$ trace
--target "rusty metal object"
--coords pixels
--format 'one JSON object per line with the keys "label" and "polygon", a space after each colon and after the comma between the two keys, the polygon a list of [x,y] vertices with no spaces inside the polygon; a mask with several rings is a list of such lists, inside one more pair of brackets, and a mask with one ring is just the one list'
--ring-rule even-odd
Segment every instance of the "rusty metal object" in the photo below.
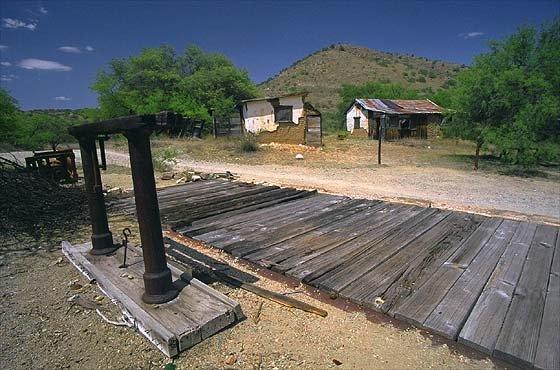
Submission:
{"label": "rusty metal object", "polygon": [[120,246],[114,245],[112,235],[108,226],[107,216],[98,161],[95,140],[95,136],[83,136],[78,138],[80,146],[86,191],[92,225],[92,235],[91,237],[93,249],[89,252],[94,255],[104,255],[112,253]]}
{"label": "rusty metal object", "polygon": [[128,140],[131,166],[134,188],[134,193],[145,267],[144,280],[145,291],[141,299],[147,303],[163,303],[174,299],[179,293],[178,289],[173,285],[171,273],[168,267],[165,254],[159,210],[156,191],[149,137],[154,130],[180,124],[185,121],[181,116],[171,112],[162,112],[158,114],[123,117],[110,120],[70,127],[69,132],[79,140],[82,153],[83,165],[93,230],[92,240],[94,247],[91,252],[95,254],[105,254],[118,248],[112,244],[112,237],[107,225],[107,216],[103,196],[101,192],[101,180],[99,174],[99,167],[95,145],[95,138],[101,135],[123,133]]}
{"label": "rusty metal object", "polygon": [[131,234],[131,230],[128,228],[124,228],[122,231],[123,236],[122,245],[124,249],[124,251],[123,264],[118,267],[121,268],[125,268],[127,267],[126,262],[127,256],[128,242],[128,238]]}
{"label": "rusty metal object", "polygon": [[145,267],[144,277],[145,292],[142,297],[143,301],[147,303],[161,303],[169,301],[178,295],[178,291],[172,284],[171,272],[167,266],[157,197],[149,138],[151,131],[148,127],[125,132],[125,136],[128,140],[130,161],[133,180],[136,208]]}
{"label": "rusty metal object", "polygon": [[444,109],[427,99],[421,100],[406,100],[384,99],[356,99],[357,103],[367,110],[380,113],[400,115],[405,114],[440,114],[444,112]]}
{"label": "rusty metal object", "polygon": [[25,158],[26,166],[27,170],[58,182],[74,182],[78,180],[78,176],[76,168],[75,157],[72,149],[68,149],[66,150],[35,152],[33,156]]}

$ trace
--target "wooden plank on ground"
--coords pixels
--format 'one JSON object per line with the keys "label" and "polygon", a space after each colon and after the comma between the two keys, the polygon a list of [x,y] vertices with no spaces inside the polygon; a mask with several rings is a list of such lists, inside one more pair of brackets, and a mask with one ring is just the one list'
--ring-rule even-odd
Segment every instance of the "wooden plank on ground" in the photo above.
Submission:
{"label": "wooden plank on ground", "polygon": [[528,250],[535,233],[537,225],[525,222],[520,224],[482,292],[460,333],[458,341],[487,354],[492,354],[499,334],[513,295],[514,290],[521,274]]}
{"label": "wooden plank on ground", "polygon": [[495,268],[499,260],[515,232],[520,222],[509,220],[504,220],[485,244],[481,251],[475,257],[464,272],[448,291],[446,295],[434,309],[423,325],[426,328],[447,338],[455,340],[459,332],[462,328],[471,310]]}
{"label": "wooden plank on ground", "polygon": [[383,302],[375,302],[375,296],[365,301],[365,304],[378,310],[393,316],[393,309],[400,304],[401,301],[412,294],[430,278],[437,270],[460,246],[462,242],[466,239],[478,228],[484,217],[466,213],[455,212],[439,224],[433,231],[431,230],[421,237],[427,241],[432,238],[436,238],[439,233],[438,227],[444,227],[446,230],[444,235],[441,235],[441,240],[434,240],[428,248],[421,252],[407,265],[403,267],[404,269],[396,281],[391,285],[381,295]]}
{"label": "wooden plank on ground", "polygon": [[502,221],[501,219],[489,218],[482,222],[479,226],[461,245],[453,255],[441,266],[433,273],[429,279],[395,308],[394,313],[396,318],[412,323],[421,327],[426,319],[443,298],[449,289],[461,275],[465,269],[459,266],[468,266],[477,253],[465,252],[474,250],[479,251],[493,234]]}
{"label": "wooden plank on ground", "polygon": [[494,350],[494,356],[524,367],[532,367],[539,339],[539,335],[546,298],[547,288],[558,228],[546,225],[539,225],[537,229],[529,250],[521,276],[515,290],[511,305],[508,311]]}
{"label": "wooden plank on ground", "polygon": [[321,212],[316,212],[284,224],[280,223],[261,232],[252,235],[243,242],[238,242],[227,245],[226,249],[236,256],[244,256],[257,250],[264,249],[275,243],[287,240],[306,233],[316,229],[323,225],[327,225],[362,211],[368,207],[372,202],[360,200],[352,200],[345,205]]}
{"label": "wooden plank on ground", "polygon": [[[398,227],[389,235],[370,246],[364,253],[341,265],[335,269],[318,278],[313,281],[313,285],[325,290],[338,293],[350,284],[355,281],[375,267],[379,261],[383,261],[387,258],[394,254],[396,250],[403,247],[410,239],[409,232],[413,234],[425,231],[427,226],[423,221],[431,219],[439,210],[431,208],[426,208],[420,210],[416,215],[405,222],[400,223]],[[420,230],[415,229],[419,224]]]}
{"label": "wooden plank on ground", "polygon": [[408,268],[421,256],[425,255],[427,250],[429,250],[446,238],[453,229],[453,226],[465,216],[458,213],[448,211],[447,215],[443,212],[437,215],[443,219],[421,235],[415,238],[403,248],[371,271],[367,275],[367,280],[360,279],[351,285],[356,285],[361,281],[369,286],[367,294],[360,297],[360,303],[368,307],[381,311],[384,301],[382,297],[388,289],[400,279]]}
{"label": "wooden plank on ground", "polygon": [[[325,197],[316,194],[315,195],[303,198],[299,198],[292,201],[278,204],[273,204],[267,207],[255,209],[248,207],[239,210],[240,213],[235,214],[231,212],[212,217],[210,217],[200,220],[193,221],[192,226],[180,228],[177,232],[193,237],[218,230],[233,226],[237,226],[270,218],[279,213],[282,213],[289,209],[298,209],[317,201],[316,197],[321,198]],[[333,200],[340,201],[346,199],[341,197]]]}
{"label": "wooden plank on ground", "polygon": [[419,212],[420,208],[401,205],[395,205],[384,211],[380,211],[371,218],[368,227],[370,231],[346,242],[329,246],[311,254],[301,259],[288,259],[281,264],[276,266],[278,270],[283,269],[287,270],[286,274],[295,278],[308,282],[320,277],[332,270],[360,255],[370,248],[374,244],[391,234],[400,227],[400,224],[407,221]]}
{"label": "wooden plank on ground", "polygon": [[375,213],[387,207],[386,203],[378,202],[373,202],[367,208],[360,212],[351,215],[339,221],[324,225],[309,232],[290,239],[270,244],[267,248],[259,250],[243,257],[254,262],[267,267],[273,266],[289,258],[295,257],[300,258],[332,244],[341,243],[352,239],[367,232],[368,228],[364,227]]}
{"label": "wooden plank on ground", "polygon": [[215,246],[221,248],[232,243],[239,241],[244,241],[248,237],[253,237],[254,233],[260,231],[269,231],[283,224],[297,220],[301,220],[315,213],[324,213],[349,204],[350,199],[333,199],[326,197],[318,197],[305,202],[300,202],[284,209],[279,212],[275,207],[266,213],[261,213],[260,217],[247,219],[241,222],[228,225],[206,233],[197,235],[196,239],[211,243]]}
{"label": "wooden plank on ground", "polygon": [[[386,246],[376,252],[363,257],[364,266],[367,266],[368,271],[360,277],[349,284],[339,292],[341,295],[348,298],[353,301],[361,304],[366,300],[370,300],[372,295],[376,297],[379,295],[379,291],[383,291],[398,278],[398,268],[402,266],[406,266],[409,262],[418,252],[411,243],[413,243],[424,234],[435,228],[439,223],[451,214],[451,211],[434,210],[435,212],[429,215],[419,222],[413,227],[402,232],[400,236],[391,240]],[[444,233],[442,229],[438,234]]]}

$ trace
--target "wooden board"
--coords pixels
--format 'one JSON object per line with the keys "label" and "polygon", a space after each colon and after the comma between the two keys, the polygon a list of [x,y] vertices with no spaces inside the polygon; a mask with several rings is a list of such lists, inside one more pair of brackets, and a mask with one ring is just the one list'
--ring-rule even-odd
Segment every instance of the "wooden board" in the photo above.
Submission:
{"label": "wooden board", "polygon": [[[461,342],[487,354],[492,354],[520,366],[546,369],[558,367],[560,323],[559,306],[559,228],[456,212],[376,201],[358,200],[330,195],[241,183],[213,183],[206,188],[201,183],[189,184],[160,195],[163,205],[162,217],[180,226],[181,232],[253,262],[337,295]],[[134,205],[123,201],[129,209]]]}
{"label": "wooden board", "polygon": [[486,285],[483,290],[459,335],[458,341],[487,354],[492,354],[499,334],[513,295],[514,289],[519,279],[529,247],[536,231],[536,224],[524,223],[520,224]]}
{"label": "wooden board", "polygon": [[518,283],[494,350],[495,356],[521,366],[528,367],[532,366],[536,351],[547,292],[549,276],[557,233],[557,228],[539,224],[532,242]]}
{"label": "wooden board", "polygon": [[461,245],[449,260],[436,270],[431,276],[415,293],[404,300],[401,303],[394,311],[395,317],[412,323],[418,326],[423,326],[423,323],[443,298],[449,289],[465,270],[459,266],[468,265],[476,254],[472,252],[474,250],[479,251],[486,242],[492,235],[502,221],[500,219],[489,219],[484,221]]}
{"label": "wooden board", "polygon": [[504,220],[485,244],[484,246],[449,290],[438,305],[434,309],[424,322],[423,326],[443,336],[451,339],[455,339],[482,290],[518,226],[518,222],[509,220]]}
{"label": "wooden board", "polygon": [[[183,286],[177,298],[163,305],[156,306],[143,303],[141,299],[143,291],[143,264],[138,249],[133,248],[129,250],[130,258],[138,261],[123,269],[119,268],[122,262],[122,250],[111,256],[94,256],[87,253],[91,248],[91,243],[74,246],[64,241],[62,247],[64,253],[73,264],[91,280],[95,280],[104,293],[116,303],[139,331],[167,356],[173,357],[244,317],[238,303],[193,278],[182,270],[169,265],[175,284]],[[134,277],[121,276],[125,273]]]}

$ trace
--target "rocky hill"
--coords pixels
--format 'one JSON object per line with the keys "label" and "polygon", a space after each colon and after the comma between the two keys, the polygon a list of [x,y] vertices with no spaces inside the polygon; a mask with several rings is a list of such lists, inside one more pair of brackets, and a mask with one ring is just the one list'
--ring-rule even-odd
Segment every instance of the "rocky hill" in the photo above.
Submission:
{"label": "rocky hill", "polygon": [[299,91],[307,91],[311,94],[306,99],[323,112],[334,112],[337,108],[339,101],[338,89],[344,84],[359,84],[369,81],[396,83],[415,89],[428,96],[439,89],[447,87],[454,83],[453,78],[464,66],[458,64],[424,58],[412,55],[382,52],[362,47],[344,44],[337,44],[322,49],[296,62],[273,77],[259,85],[264,95],[268,96]]}

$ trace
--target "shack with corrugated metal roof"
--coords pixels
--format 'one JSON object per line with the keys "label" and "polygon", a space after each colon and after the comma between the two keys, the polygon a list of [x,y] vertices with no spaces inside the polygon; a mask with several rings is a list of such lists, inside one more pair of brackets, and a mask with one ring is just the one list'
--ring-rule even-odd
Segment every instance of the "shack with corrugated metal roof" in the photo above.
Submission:
{"label": "shack with corrugated metal roof", "polygon": [[388,140],[396,140],[405,138],[434,139],[441,136],[441,125],[443,118],[444,109],[428,99],[420,100],[373,99],[356,99],[348,109],[346,113],[346,128],[352,135],[367,137],[374,139],[378,139],[378,131],[381,132],[381,138]]}

